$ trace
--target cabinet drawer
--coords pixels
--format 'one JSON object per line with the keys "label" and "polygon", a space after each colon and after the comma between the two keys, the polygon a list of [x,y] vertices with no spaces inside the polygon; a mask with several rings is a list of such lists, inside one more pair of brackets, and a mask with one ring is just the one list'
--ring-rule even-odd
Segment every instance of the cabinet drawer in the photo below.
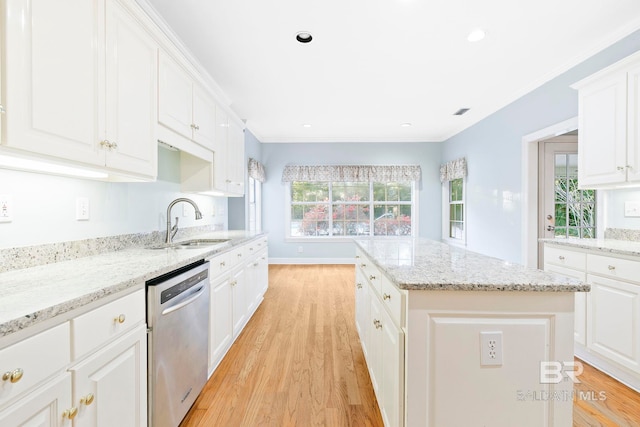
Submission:
{"label": "cabinet drawer", "polygon": [[262,238],[253,241],[244,246],[246,247],[248,256],[252,256],[257,253],[261,250],[267,247],[267,240],[266,238]]}
{"label": "cabinet drawer", "polygon": [[564,267],[551,264],[545,262],[544,269],[546,271],[577,279],[586,282],[586,272],[583,270],[576,270]]}
{"label": "cabinet drawer", "polygon": [[587,261],[588,269],[590,273],[596,274],[612,278],[628,281],[640,283],[640,262],[630,260],[598,255],[588,254]]}
{"label": "cabinet drawer", "polygon": [[72,356],[74,360],[105,344],[112,339],[136,325],[145,321],[146,310],[145,297],[145,290],[142,289],[131,294],[121,298],[71,320],[72,340]]}
{"label": "cabinet drawer", "polygon": [[[41,382],[56,373],[63,371],[70,362],[70,335],[69,322],[65,323],[26,339],[0,351],[0,374],[4,377],[4,373],[10,377],[3,381],[0,390],[0,407],[11,399]],[[13,373],[13,383],[11,377]]]}
{"label": "cabinet drawer", "polygon": [[404,295],[386,276],[382,276],[381,283],[382,292],[381,296],[384,306],[388,309],[392,319],[399,328],[403,327],[404,312],[403,314],[404,302]]}
{"label": "cabinet drawer", "polygon": [[586,253],[568,250],[546,245],[544,252],[544,257],[545,263],[547,263],[580,270],[585,270],[586,266]]}
{"label": "cabinet drawer", "polygon": [[362,272],[364,276],[369,282],[378,295],[381,295],[382,291],[382,287],[381,283],[382,275],[376,266],[367,258],[360,258],[358,261],[358,267]]}
{"label": "cabinet drawer", "polygon": [[208,259],[210,263],[210,279],[212,282],[222,275],[226,272],[230,270],[231,266],[230,257],[230,252],[226,252],[221,254],[216,255]]}
{"label": "cabinet drawer", "polygon": [[245,245],[233,248],[232,250],[228,252],[228,260],[230,266],[234,266],[238,265],[243,262],[247,259],[247,253],[248,251]]}

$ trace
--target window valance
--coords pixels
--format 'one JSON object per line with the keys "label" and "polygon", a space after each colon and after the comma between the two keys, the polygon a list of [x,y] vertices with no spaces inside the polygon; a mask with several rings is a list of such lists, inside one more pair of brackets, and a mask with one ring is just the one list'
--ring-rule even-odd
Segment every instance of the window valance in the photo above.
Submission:
{"label": "window valance", "polygon": [[461,158],[456,160],[451,161],[440,166],[440,178],[441,182],[451,181],[452,180],[466,177],[467,173],[467,169],[466,158]]}
{"label": "window valance", "polygon": [[265,169],[263,164],[253,158],[249,158],[248,165],[248,173],[250,177],[260,182],[266,182],[266,174]]}
{"label": "window valance", "polygon": [[282,182],[304,181],[327,182],[404,182],[419,181],[421,177],[421,168],[417,165],[328,165],[314,166],[286,165],[283,171]]}

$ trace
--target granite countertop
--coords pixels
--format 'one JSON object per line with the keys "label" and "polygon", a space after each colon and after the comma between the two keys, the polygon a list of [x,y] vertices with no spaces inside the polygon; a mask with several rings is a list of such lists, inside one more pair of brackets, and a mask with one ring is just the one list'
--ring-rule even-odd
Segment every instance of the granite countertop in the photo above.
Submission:
{"label": "granite countertop", "polygon": [[590,239],[568,238],[566,239],[540,239],[541,242],[562,246],[565,246],[599,251],[605,253],[632,256],[640,256],[640,242],[636,241],[609,239]]}
{"label": "granite countertop", "polygon": [[231,239],[227,243],[216,246],[184,249],[150,249],[142,247],[132,248],[50,264],[0,273],[0,289],[2,293],[0,300],[0,337],[5,336],[90,303],[106,296],[137,286],[143,287],[145,281],[215,254],[225,252],[237,245],[241,245],[264,234],[239,231],[212,232],[196,236],[191,238],[212,238]]}
{"label": "granite countertop", "polygon": [[406,290],[487,291],[525,291],[548,292],[586,292],[590,290],[590,285],[572,279],[487,256],[461,248],[426,239],[356,239],[356,245],[361,248],[398,288]]}

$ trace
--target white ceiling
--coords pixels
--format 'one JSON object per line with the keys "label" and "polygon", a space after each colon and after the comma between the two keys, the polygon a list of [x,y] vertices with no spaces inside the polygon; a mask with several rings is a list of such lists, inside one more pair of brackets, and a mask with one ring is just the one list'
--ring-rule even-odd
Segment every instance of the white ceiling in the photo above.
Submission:
{"label": "white ceiling", "polygon": [[[148,0],[220,86],[231,102],[230,106],[245,122],[251,131],[261,142],[440,141],[454,135],[640,27],[640,0],[313,0]],[[485,29],[488,35],[481,42],[469,43],[466,38],[470,31],[479,27]],[[310,31],[314,38],[310,44],[300,44],[294,39],[298,31]],[[471,108],[465,116],[452,116],[462,107]],[[411,127],[400,127],[405,122],[412,123]]]}

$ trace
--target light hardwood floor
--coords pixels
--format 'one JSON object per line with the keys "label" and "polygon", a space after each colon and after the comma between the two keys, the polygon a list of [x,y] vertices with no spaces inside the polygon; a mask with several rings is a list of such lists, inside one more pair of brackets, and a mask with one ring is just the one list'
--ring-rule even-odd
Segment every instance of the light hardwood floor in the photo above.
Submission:
{"label": "light hardwood floor", "polygon": [[[325,426],[329,427],[352,426],[383,427],[354,324],[354,269],[352,265],[271,265],[269,269],[269,289],[263,302],[219,366],[180,427]],[[574,405],[574,427],[595,426],[640,426],[640,395],[585,364],[585,371],[576,390],[600,392],[604,391],[607,399],[592,401],[576,399]]]}

